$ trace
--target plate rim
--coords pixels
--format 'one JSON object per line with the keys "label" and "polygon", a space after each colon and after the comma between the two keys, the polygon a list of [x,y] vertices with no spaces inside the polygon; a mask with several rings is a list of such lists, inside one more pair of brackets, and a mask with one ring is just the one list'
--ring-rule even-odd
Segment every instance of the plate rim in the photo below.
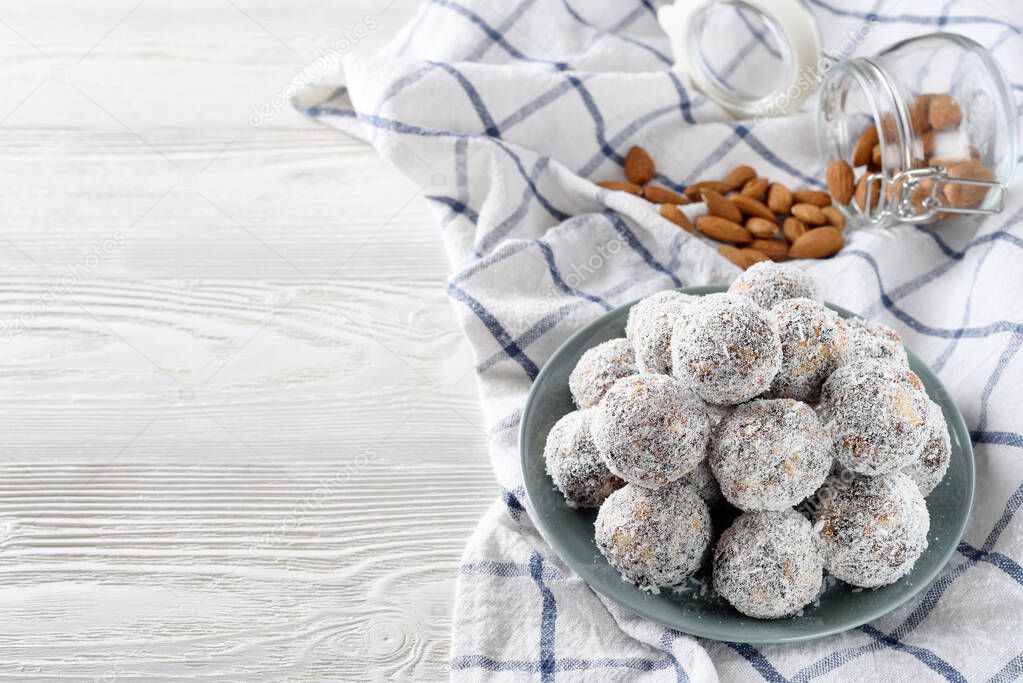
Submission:
{"label": "plate rim", "polygon": [[[968,485],[965,514],[959,518],[953,541],[939,555],[940,562],[925,576],[915,577],[912,586],[890,602],[876,609],[813,632],[744,639],[723,638],[715,629],[687,623],[672,622],[641,604],[627,604],[603,589],[587,566],[576,562],[565,550],[566,546],[559,539],[553,525],[545,516],[537,514],[532,500],[536,494],[526,473],[529,458],[528,433],[541,380],[553,371],[559,356],[568,353],[574,342],[606,324],[607,319],[629,309],[645,297],[641,297],[607,311],[582,327],[564,340],[545,362],[531,385],[523,410],[518,432],[519,464],[531,520],[554,552],[580,576],[588,587],[626,610],[666,627],[697,637],[724,642],[777,644],[813,640],[848,631],[887,614],[909,601],[934,582],[948,564],[965,533],[973,508],[976,485],[976,464],[970,435],[961,412],[942,382],[913,352],[904,346],[911,364],[924,368],[952,409],[946,412],[946,422],[951,412],[950,430],[954,431],[966,461],[966,478]],[[700,296],[727,291],[727,287],[721,284],[672,288],[681,293]],[[859,318],[863,317],[841,306],[825,301],[824,304],[845,318]],[[769,624],[783,620],[763,620]],[[937,397],[927,394],[931,400],[937,401]]]}

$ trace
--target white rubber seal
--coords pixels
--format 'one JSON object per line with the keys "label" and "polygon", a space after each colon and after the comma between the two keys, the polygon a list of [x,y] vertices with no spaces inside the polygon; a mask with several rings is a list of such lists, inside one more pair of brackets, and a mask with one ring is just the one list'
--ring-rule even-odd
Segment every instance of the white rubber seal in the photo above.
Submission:
{"label": "white rubber seal", "polygon": [[821,53],[821,40],[814,17],[800,0],[740,0],[729,3],[747,7],[761,14],[779,28],[788,44],[791,60],[791,81],[765,97],[755,100],[740,100],[717,85],[710,77],[707,69],[691,62],[698,53],[692,43],[694,19],[719,0],[676,0],[675,4],[662,6],[658,12],[658,20],[670,40],[676,67],[686,73],[695,87],[735,116],[742,118],[762,118],[786,115],[796,111],[815,89],[800,82],[802,77],[815,72]]}

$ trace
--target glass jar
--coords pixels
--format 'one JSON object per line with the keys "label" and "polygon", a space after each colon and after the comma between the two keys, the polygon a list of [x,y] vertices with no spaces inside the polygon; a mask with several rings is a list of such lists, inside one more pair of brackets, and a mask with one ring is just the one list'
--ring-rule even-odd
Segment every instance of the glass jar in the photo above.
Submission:
{"label": "glass jar", "polygon": [[902,222],[925,222],[959,215],[997,213],[1004,206],[1006,187],[1013,173],[1018,155],[1014,105],[1006,78],[988,52],[980,44],[957,34],[935,33],[899,42],[874,57],[840,61],[830,70],[819,89],[816,122],[817,147],[825,163],[841,158],[854,167],[857,179],[855,199],[844,209],[849,216],[863,216],[871,226]]}

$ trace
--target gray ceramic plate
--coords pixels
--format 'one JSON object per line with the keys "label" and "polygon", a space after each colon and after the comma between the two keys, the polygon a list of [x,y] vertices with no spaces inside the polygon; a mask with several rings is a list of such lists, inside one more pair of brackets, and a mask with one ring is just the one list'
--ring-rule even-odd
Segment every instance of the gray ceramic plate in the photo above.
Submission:
{"label": "gray ceramic plate", "polygon": [[[594,539],[595,510],[575,510],[568,507],[546,472],[543,455],[546,436],[556,421],[574,408],[568,387],[568,377],[583,352],[606,340],[623,336],[629,305],[611,311],[577,332],[554,353],[535,380],[526,404],[520,430],[520,457],[526,492],[537,526],[554,549],[592,588],[639,615],[691,635],[734,642],[769,643],[798,641],[838,633],[877,618],[904,603],[933,580],[954,552],[965,529],[974,494],[974,463],[970,439],[962,417],[935,375],[910,352],[910,367],[920,376],[931,398],[942,406],[950,431],[953,457],[946,477],[926,500],[931,517],[928,547],[910,574],[892,585],[873,590],[856,589],[829,578],[818,603],[805,608],[800,616],[767,622],[743,616],[695,578],[680,590],[665,590],[653,596],[625,582],[596,549]],[[680,290],[697,296],[722,291],[723,287],[694,287]],[[838,306],[830,306],[846,318],[854,315]],[[727,524],[727,520],[716,520],[716,524]]]}

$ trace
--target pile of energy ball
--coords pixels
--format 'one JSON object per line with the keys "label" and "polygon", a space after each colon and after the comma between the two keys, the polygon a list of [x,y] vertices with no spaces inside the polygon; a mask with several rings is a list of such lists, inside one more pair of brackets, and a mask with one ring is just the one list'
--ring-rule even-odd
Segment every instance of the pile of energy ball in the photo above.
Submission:
{"label": "pile of energy ball", "polygon": [[[853,586],[867,588],[888,585],[908,573],[927,546],[929,515],[924,499],[945,475],[951,455],[949,433],[940,407],[929,399],[920,380],[911,370],[899,334],[885,326],[860,319],[845,320],[821,303],[821,285],[798,269],[764,261],[745,271],[726,292],[698,297],[664,290],[641,301],[631,308],[624,338],[610,340],[585,352],[570,377],[570,390],[578,408],[555,423],[546,441],[545,458],[548,472],[569,506],[599,508],[595,525],[597,547],[626,580],[649,592],[686,583],[712,555],[710,574],[714,589],[741,613],[764,620],[792,616],[819,597],[825,571]],[[715,540],[711,514],[730,506],[742,512]]]}

